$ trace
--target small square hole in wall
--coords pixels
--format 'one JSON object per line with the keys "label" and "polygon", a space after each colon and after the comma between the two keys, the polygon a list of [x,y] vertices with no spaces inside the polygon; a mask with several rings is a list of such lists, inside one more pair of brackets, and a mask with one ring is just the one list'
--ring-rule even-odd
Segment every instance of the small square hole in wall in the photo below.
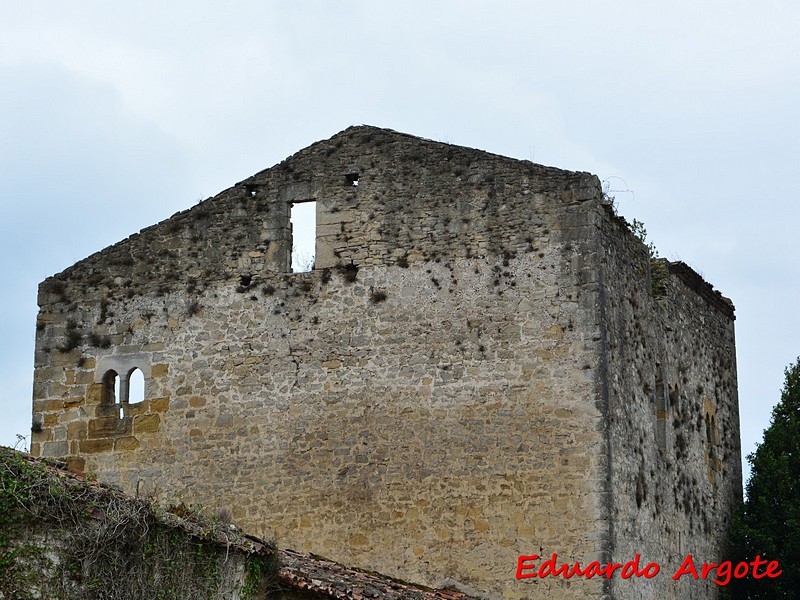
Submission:
{"label": "small square hole in wall", "polygon": [[316,201],[305,202],[292,204],[290,217],[292,236],[291,271],[296,273],[313,271],[315,265],[316,227]]}
{"label": "small square hole in wall", "polygon": [[345,181],[347,186],[356,187],[359,185],[359,173],[350,173],[345,175]]}

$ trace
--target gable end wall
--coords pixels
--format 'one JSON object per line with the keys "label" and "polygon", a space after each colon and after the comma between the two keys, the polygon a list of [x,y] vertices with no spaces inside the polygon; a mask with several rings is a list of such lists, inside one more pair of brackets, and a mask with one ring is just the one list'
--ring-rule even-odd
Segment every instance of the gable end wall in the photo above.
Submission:
{"label": "gable end wall", "polygon": [[[702,384],[719,424],[719,453],[709,452],[703,464],[722,473],[715,488],[722,515],[737,484],[732,458],[739,451],[723,438],[738,434],[731,317],[720,318],[676,270],[664,300],[650,297],[645,249],[606,210],[597,178],[361,126],[318,143],[193,208],[78,263],[40,286],[34,385],[33,453],[62,459],[128,491],[227,510],[242,528],[286,546],[429,585],[453,585],[503,598],[627,595],[605,580],[514,580],[517,555],[541,552],[571,561],[611,560],[652,545],[678,509],[652,499],[666,497],[674,469],[657,475],[655,414],[644,388],[659,360],[670,385],[676,372],[687,378],[686,390]],[[309,273],[288,274],[292,202],[317,201],[317,269]],[[147,378],[144,402],[125,406],[109,405],[102,378],[109,368],[140,368]],[[691,511],[706,492],[697,469],[687,473]],[[719,540],[692,522],[685,534],[713,549]],[[649,487],[643,509],[636,504],[636,484],[644,476]],[[687,452],[699,458],[700,442],[686,435]],[[670,429],[664,435],[667,459],[677,435]],[[701,332],[700,339],[686,340],[684,329]],[[687,374],[678,368],[700,352]],[[693,416],[694,398],[681,405]],[[664,511],[648,521],[640,515]]]}

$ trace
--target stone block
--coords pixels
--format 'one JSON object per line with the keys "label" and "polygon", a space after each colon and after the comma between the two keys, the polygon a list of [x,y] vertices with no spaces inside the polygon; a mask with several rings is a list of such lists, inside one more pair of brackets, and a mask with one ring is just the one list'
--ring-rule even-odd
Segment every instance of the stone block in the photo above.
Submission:
{"label": "stone block", "polygon": [[45,428],[36,432],[32,431],[31,435],[32,441],[39,442],[46,442],[52,440],[52,428]]}
{"label": "stone block", "polygon": [[69,445],[67,441],[51,441],[42,443],[42,457],[61,457],[69,454]]}
{"label": "stone block", "polygon": [[89,384],[93,384],[94,380],[94,371],[85,371],[81,370],[83,371],[78,371],[77,376],[76,374],[75,382],[82,385]]}
{"label": "stone block", "polygon": [[141,415],[134,418],[133,423],[133,433],[138,436],[139,434],[148,433],[155,433],[159,431],[160,427],[160,416],[157,414],[151,414],[149,415]]}
{"label": "stone block", "polygon": [[130,451],[138,449],[140,445],[139,441],[136,437],[130,436],[121,437],[114,440],[114,451]]}
{"label": "stone block", "polygon": [[67,435],[68,439],[72,440],[79,439],[84,439],[87,437],[88,429],[88,425],[86,421],[73,421],[67,425]]}
{"label": "stone block", "polygon": [[68,353],[63,353],[57,350],[51,351],[49,355],[52,366],[59,366],[63,367],[68,366],[73,366],[76,364],[80,354],[80,350],[76,348]]}
{"label": "stone block", "polygon": [[170,397],[163,397],[161,398],[154,398],[149,401],[150,407],[150,411],[153,413],[161,413],[169,411]]}
{"label": "stone block", "polygon": [[109,438],[103,438],[101,439],[91,439],[81,440],[79,443],[80,452],[83,454],[92,454],[110,451],[113,449],[113,439]]}
{"label": "stone block", "polygon": [[40,410],[45,411],[43,412],[62,411],[64,408],[64,400],[46,400],[43,406]]}
{"label": "stone block", "polygon": [[218,417],[215,423],[216,427],[231,427],[234,423],[234,419],[232,415],[228,414],[223,414]]}
{"label": "stone block", "polygon": [[35,377],[40,381],[63,382],[65,369],[62,367],[39,367],[35,369]]}
{"label": "stone block", "polygon": [[104,391],[104,385],[101,383],[93,383],[88,386],[86,394],[86,404],[100,404],[102,400]]}
{"label": "stone block", "polygon": [[156,378],[163,377],[168,374],[169,366],[168,364],[157,364],[152,366],[151,373],[151,377]]}
{"label": "stone block", "polygon": [[149,400],[144,400],[137,403],[123,405],[123,408],[125,416],[134,416],[146,414],[150,412],[151,405]]}
{"label": "stone block", "polygon": [[84,397],[72,397],[65,400],[64,399],[63,406],[65,410],[70,410],[74,409],[83,405],[85,400]]}
{"label": "stone block", "polygon": [[[338,222],[336,223],[326,225],[320,224],[317,225],[317,234],[318,238],[325,238],[329,237],[334,238],[341,232],[341,226]],[[336,239],[331,239],[328,243],[334,243]]]}
{"label": "stone block", "polygon": [[365,535],[361,534],[357,534],[350,537],[348,541],[351,546],[361,547],[369,545],[369,540]]}
{"label": "stone block", "polygon": [[129,434],[131,430],[131,417],[126,417],[121,419],[117,417],[101,417],[89,420],[88,425],[87,438],[94,439]]}
{"label": "stone block", "polygon": [[51,401],[49,400],[34,399],[33,404],[33,408],[34,412],[43,412],[47,411],[47,403]]}
{"label": "stone block", "polygon": [[562,328],[558,325],[552,325],[546,328],[544,338],[552,340],[562,340],[564,337],[564,332]]}
{"label": "stone block", "polygon": [[95,407],[94,415],[98,418],[113,418],[118,419],[119,417],[120,405],[118,404],[101,403]]}
{"label": "stone block", "polygon": [[66,468],[70,471],[80,473],[84,471],[85,467],[85,458],[78,456],[69,456],[66,460]]}
{"label": "stone block", "polygon": [[89,420],[87,431],[87,437],[91,439],[109,437],[115,435],[118,418],[111,416],[113,417],[101,417]]}

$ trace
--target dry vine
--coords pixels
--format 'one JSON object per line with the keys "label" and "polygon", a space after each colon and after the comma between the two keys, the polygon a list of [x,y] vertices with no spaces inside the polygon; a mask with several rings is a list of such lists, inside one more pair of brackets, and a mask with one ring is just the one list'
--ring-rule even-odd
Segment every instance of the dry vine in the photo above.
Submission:
{"label": "dry vine", "polygon": [[52,467],[26,458],[20,454],[0,447],[0,598],[28,599],[41,597],[44,590],[60,599],[114,600],[189,599],[252,597],[252,592],[260,591],[277,570],[273,552],[254,552],[248,560],[245,589],[223,589],[223,582],[242,579],[232,576],[237,566],[227,558],[231,544],[243,548],[242,535],[226,523],[207,518],[183,505],[172,508],[177,515],[160,510],[147,501],[128,497],[110,488],[81,480]]}

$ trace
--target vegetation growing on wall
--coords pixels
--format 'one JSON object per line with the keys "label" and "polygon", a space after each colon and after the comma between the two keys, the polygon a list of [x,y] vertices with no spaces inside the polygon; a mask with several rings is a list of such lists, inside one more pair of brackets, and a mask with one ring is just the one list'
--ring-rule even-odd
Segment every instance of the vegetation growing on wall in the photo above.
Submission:
{"label": "vegetation growing on wall", "polygon": [[56,599],[201,599],[222,597],[223,589],[242,598],[255,598],[275,581],[278,567],[274,548],[256,545],[244,539],[237,529],[222,520],[205,518],[197,511],[181,506],[163,510],[142,499],[130,498],[112,489],[82,480],[9,449],[0,448],[0,597],[22,600],[45,597]]}
{"label": "vegetation growing on wall", "polygon": [[647,231],[643,222],[636,219],[629,226],[632,232],[648,249],[650,260],[651,289],[653,296],[658,297],[663,295],[666,291],[666,286],[669,276],[669,270],[666,263],[666,260],[660,257],[657,249],[652,241],[647,242]]}

